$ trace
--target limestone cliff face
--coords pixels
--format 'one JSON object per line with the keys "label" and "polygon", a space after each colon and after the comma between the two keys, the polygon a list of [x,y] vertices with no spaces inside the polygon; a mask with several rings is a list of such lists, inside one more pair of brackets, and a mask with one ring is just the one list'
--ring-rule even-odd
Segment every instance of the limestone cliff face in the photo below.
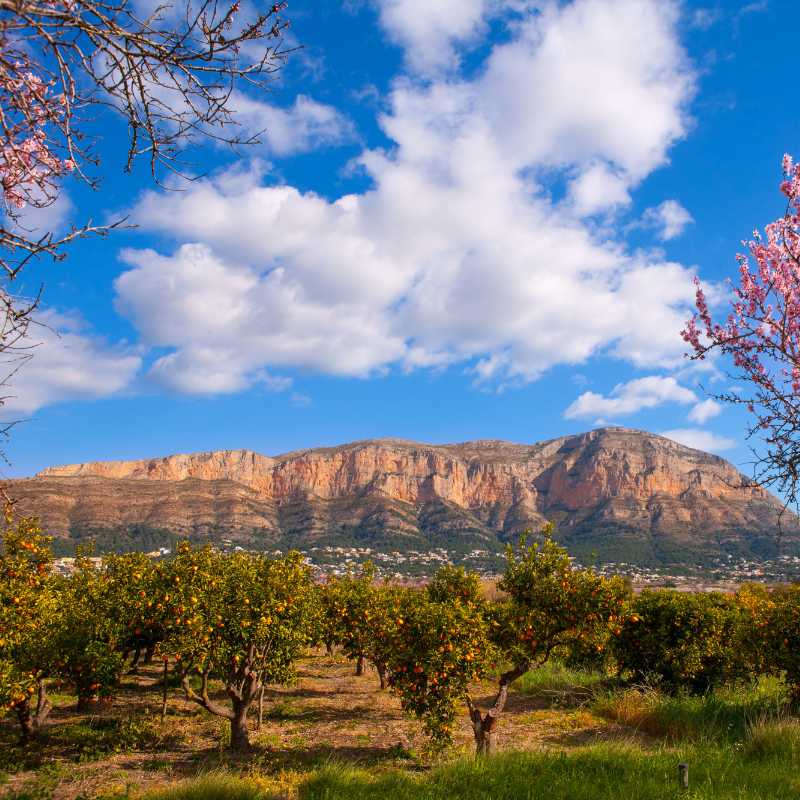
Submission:
{"label": "limestone cliff face", "polygon": [[246,537],[256,530],[269,539],[313,540],[348,533],[352,535],[465,536],[476,541],[510,537],[522,529],[554,518],[566,535],[578,539],[598,530],[663,539],[688,545],[712,537],[764,535],[776,529],[779,504],[772,496],[753,486],[727,461],[655,435],[621,428],[607,428],[529,446],[491,440],[438,446],[396,440],[368,441],[271,457],[245,450],[219,451],[138,461],[100,462],[48,468],[32,479],[14,482],[21,509],[40,514],[52,532],[63,535],[71,528],[106,528],[139,524],[182,532],[223,533]]}

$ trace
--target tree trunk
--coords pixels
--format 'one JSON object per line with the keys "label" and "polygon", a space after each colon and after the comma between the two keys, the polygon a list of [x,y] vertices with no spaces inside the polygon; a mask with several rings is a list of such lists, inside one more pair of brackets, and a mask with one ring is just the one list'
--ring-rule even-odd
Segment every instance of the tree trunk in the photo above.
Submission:
{"label": "tree trunk", "polygon": [[243,684],[237,683],[243,669],[239,667],[236,672],[231,674],[226,688],[231,704],[229,708],[212,700],[208,693],[209,669],[201,673],[201,685],[199,694],[191,687],[188,672],[182,676],[182,683],[187,700],[197,703],[211,713],[229,720],[231,725],[230,748],[233,752],[247,750],[250,745],[247,718],[251,706],[261,688],[258,674],[249,670],[242,680]]}
{"label": "tree trunk", "polygon": [[476,756],[484,756],[493,755],[497,750],[498,731],[496,730],[498,718],[487,714],[483,716],[477,710],[472,716],[473,731],[476,744]]}
{"label": "tree trunk", "polygon": [[362,676],[364,671],[364,657],[362,653],[358,657],[356,666],[355,675],[358,676]]}
{"label": "tree trunk", "polygon": [[14,707],[21,729],[21,743],[26,743],[35,737],[44,724],[52,709],[52,705],[47,697],[45,684],[41,681],[38,686],[38,694],[35,711],[31,705],[31,699],[27,698],[21,703]]}
{"label": "tree trunk", "polygon": [[15,706],[15,710],[21,729],[21,743],[25,744],[35,737],[37,730],[34,721],[34,716],[31,711],[29,700],[26,699]]}
{"label": "tree trunk", "polygon": [[386,665],[382,662],[376,662],[375,665],[379,676],[380,682],[380,689],[385,690],[387,686],[386,675]]}
{"label": "tree trunk", "polygon": [[472,704],[471,699],[467,696],[467,700],[476,746],[476,756],[492,755],[497,751],[498,733],[497,729],[500,716],[505,708],[510,684],[528,670],[529,664],[519,665],[504,673],[500,677],[498,693],[492,707],[484,714]]}
{"label": "tree trunk", "polygon": [[247,706],[242,704],[242,707],[235,708],[234,714],[231,718],[231,742],[230,746],[232,750],[237,751],[247,750],[250,745],[249,736],[249,732],[247,724]]}
{"label": "tree trunk", "polygon": [[138,667],[141,655],[141,648],[137,646],[134,650],[134,653],[131,665],[128,671],[128,674],[136,674],[138,671]]}
{"label": "tree trunk", "polygon": [[333,654],[333,647],[332,643],[328,641],[328,642],[325,643],[326,651],[327,654],[330,658]]}
{"label": "tree trunk", "polygon": [[145,664],[148,665],[152,663],[154,656],[156,647],[155,643],[151,643],[146,646],[145,655]]}

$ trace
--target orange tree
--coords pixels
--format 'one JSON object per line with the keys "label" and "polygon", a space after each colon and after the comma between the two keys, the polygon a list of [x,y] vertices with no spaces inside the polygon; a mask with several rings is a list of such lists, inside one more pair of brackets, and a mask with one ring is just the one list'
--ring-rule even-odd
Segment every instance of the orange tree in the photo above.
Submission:
{"label": "orange tree", "polygon": [[356,661],[356,675],[362,674],[364,660],[371,662],[378,673],[381,689],[386,689],[388,665],[391,659],[391,641],[395,626],[396,607],[402,592],[398,587],[375,581],[375,567],[368,561],[361,567],[359,573],[329,580],[325,585],[323,595],[326,635],[329,641],[338,643],[348,657]]}
{"label": "orange tree", "polygon": [[371,586],[364,614],[365,622],[369,628],[369,635],[365,640],[365,656],[375,667],[379,677],[381,691],[387,688],[389,666],[394,656],[394,647],[393,642],[397,627],[398,612],[406,591],[399,587],[388,584],[380,584]]}
{"label": "orange tree", "polygon": [[688,593],[666,590],[647,590],[633,600],[631,613],[623,623],[614,646],[619,669],[630,674],[637,681],[657,681],[665,691],[684,690],[701,693],[721,684],[745,677],[750,673],[744,641],[748,629],[742,607],[734,598],[718,593]]}
{"label": "orange tree", "polygon": [[343,620],[340,579],[329,575],[323,583],[315,584],[314,589],[315,600],[314,605],[315,610],[313,644],[318,645],[324,645],[328,654],[332,655],[334,646],[340,646],[343,634]]}
{"label": "orange tree", "polygon": [[543,541],[528,545],[524,536],[518,549],[508,546],[506,570],[497,587],[507,596],[490,608],[492,639],[508,668],[500,674],[497,693],[491,707],[484,712],[470,702],[470,714],[478,754],[488,754],[496,749],[498,719],[504,710],[510,685],[525,673],[544,664],[554,652],[577,642],[598,640],[608,633],[617,634],[625,618],[630,589],[621,578],[605,578],[588,569],[575,566],[565,550],[553,541],[551,524],[543,530]]}
{"label": "orange tree", "polygon": [[2,553],[0,557],[0,711],[13,712],[20,723],[23,741],[32,738],[45,722],[52,707],[47,697],[45,680],[52,675],[54,667],[52,642],[58,617],[59,597],[51,572],[50,539],[42,535],[37,519],[23,518],[14,523],[10,512],[7,508]]}
{"label": "orange tree", "polygon": [[481,599],[481,593],[480,578],[478,574],[473,572],[468,572],[461,566],[446,565],[439,568],[426,586],[426,592],[429,598],[436,602],[451,602],[455,600],[468,603],[479,603]]}
{"label": "orange tree", "polygon": [[[243,553],[223,555],[208,549],[193,549],[187,544],[182,544],[176,557],[166,564],[163,594],[157,601],[167,609],[168,624],[161,648],[165,656],[172,655],[187,698],[208,711],[231,721],[231,749],[243,749],[249,745],[247,712],[265,684],[290,682],[294,677],[296,661],[310,638],[308,619],[313,595],[309,571],[298,552],[273,561],[263,556]],[[211,697],[213,680],[219,680],[227,702]]]}
{"label": "orange tree", "polygon": [[444,568],[434,578],[427,590],[407,590],[397,594],[392,609],[395,614],[393,631],[388,640],[390,686],[399,695],[403,709],[421,719],[435,749],[451,744],[453,727],[459,705],[469,702],[469,685],[486,676],[497,654],[491,642],[489,623],[484,613],[484,606],[471,591],[463,592],[462,588],[477,586],[477,577],[456,573]]}
{"label": "orange tree", "polygon": [[349,658],[356,661],[356,675],[363,674],[363,666],[375,634],[372,615],[374,599],[375,566],[370,562],[365,562],[357,572],[351,572],[328,582],[327,610],[331,634]]}
{"label": "orange tree", "polygon": [[123,627],[120,645],[124,661],[130,650],[135,651],[131,667],[136,668],[143,650],[150,657],[164,637],[166,619],[164,603],[158,600],[163,594],[164,569],[162,562],[156,562],[142,552],[108,556],[105,560],[105,571],[111,584],[109,590],[113,595],[114,613]]}
{"label": "orange tree", "polygon": [[101,564],[92,560],[87,553],[78,553],[75,564],[75,571],[63,583],[60,593],[59,617],[53,645],[56,655],[56,664],[59,677],[72,687],[77,697],[79,709],[86,709],[94,699],[110,700],[118,690],[123,664],[120,648],[124,633],[124,626],[116,604],[116,595],[114,583]]}
{"label": "orange tree", "polygon": [[779,671],[772,656],[772,647],[774,640],[770,626],[770,622],[775,606],[775,594],[764,584],[745,584],[734,594],[734,599],[741,613],[740,629],[736,644],[740,652],[740,658],[744,659],[749,670],[754,676]]}
{"label": "orange tree", "polygon": [[763,638],[767,664],[771,670],[783,672],[794,703],[800,704],[800,584],[780,588],[773,591],[770,604],[764,613]]}

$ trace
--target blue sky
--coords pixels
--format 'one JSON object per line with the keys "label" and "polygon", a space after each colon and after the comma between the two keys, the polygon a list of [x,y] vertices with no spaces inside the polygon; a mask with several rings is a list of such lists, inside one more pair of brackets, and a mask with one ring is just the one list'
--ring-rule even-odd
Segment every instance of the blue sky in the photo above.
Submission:
{"label": "blue sky", "polygon": [[721,301],[743,238],[783,212],[778,186],[782,155],[799,151],[793,52],[781,34],[800,23],[800,4],[788,1],[695,3],[666,0],[351,0],[347,3],[294,1],[289,9],[295,38],[304,45],[268,93],[234,98],[245,130],[266,130],[259,145],[238,154],[213,146],[191,152],[200,180],[162,190],[149,184],[144,170],[122,174],[126,130],[114,119],[101,121],[104,184],[100,193],[67,182],[63,201],[40,225],[129,216],[139,227],[76,244],[65,263],[32,265],[21,288],[28,293],[45,284],[43,321],[35,357],[14,379],[5,418],[21,419],[8,446],[9,476],[26,475],[50,464],[240,447],[270,453],[387,435],[440,443],[490,437],[531,442],[614,423],[664,433],[746,464],[745,414],[707,401],[707,393],[730,388],[723,364],[689,365],[678,333],[691,305],[695,273]]}

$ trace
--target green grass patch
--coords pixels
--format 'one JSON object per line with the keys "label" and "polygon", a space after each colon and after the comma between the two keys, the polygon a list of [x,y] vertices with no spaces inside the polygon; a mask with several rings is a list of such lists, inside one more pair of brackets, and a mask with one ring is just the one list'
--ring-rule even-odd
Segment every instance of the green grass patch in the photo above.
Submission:
{"label": "green grass patch", "polygon": [[238,777],[222,773],[213,773],[194,780],[181,782],[169,787],[144,795],[149,800],[262,800],[270,796],[253,780]]}
{"label": "green grass patch", "polygon": [[[490,759],[458,761],[421,776],[395,771],[376,776],[363,770],[337,766],[326,767],[300,787],[301,800],[405,800],[518,800],[540,798],[559,800],[666,800],[680,795],[689,800],[773,800],[798,796],[800,786],[795,764],[786,763],[779,770],[774,761],[769,763],[742,758],[742,753],[734,749],[647,753],[634,746],[598,745],[565,754],[510,753]],[[677,765],[682,758],[690,764],[690,791],[680,794],[677,783]]]}
{"label": "green grass patch", "polygon": [[775,678],[764,678],[753,687],[730,687],[699,695],[668,695],[653,689],[631,689],[606,693],[597,697],[591,708],[600,715],[662,739],[669,743],[685,741],[714,743],[721,742],[741,742],[747,739],[750,731],[760,724],[789,718],[789,701],[784,685]]}
{"label": "green grass patch", "polygon": [[[321,767],[297,785],[299,800],[487,800],[539,800],[671,800],[678,795],[686,800],[778,800],[800,797],[797,750],[751,749],[728,745],[717,748],[690,745],[678,750],[663,748],[653,753],[632,744],[599,744],[564,753],[511,752],[485,759],[464,758],[421,773],[393,769],[380,772],[333,763]],[[280,795],[273,792],[270,782],[218,773],[145,795],[142,800],[276,800]],[[689,763],[690,787],[687,793],[678,789],[678,764],[682,761]],[[761,732],[761,740],[766,741],[767,733]]]}
{"label": "green grass patch", "polygon": [[800,720],[794,719],[761,720],[749,727],[744,750],[747,757],[760,760],[771,760],[783,763],[800,763]]}
{"label": "green grass patch", "polygon": [[588,670],[582,670],[570,668],[558,662],[554,661],[545,663],[542,667],[527,672],[514,683],[514,689],[529,695],[539,696],[556,701],[567,698],[574,699],[587,699],[593,695],[606,684],[608,680],[602,673]]}

